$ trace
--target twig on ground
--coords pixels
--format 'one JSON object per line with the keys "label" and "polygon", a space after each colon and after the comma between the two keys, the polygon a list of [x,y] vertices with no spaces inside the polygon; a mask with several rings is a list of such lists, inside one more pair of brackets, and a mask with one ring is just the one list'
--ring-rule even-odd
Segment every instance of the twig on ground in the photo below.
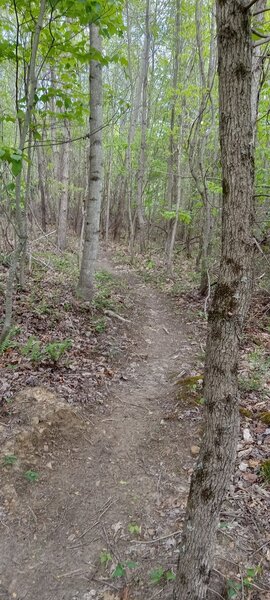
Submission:
{"label": "twig on ground", "polygon": [[176,531],[171,533],[152,540],[143,541],[141,540],[132,540],[132,542],[130,543],[143,545],[146,544],[151,544],[173,537],[182,533],[182,530],[178,530]]}
{"label": "twig on ground", "polygon": [[156,598],[158,596],[164,591],[165,587],[164,587],[160,590],[159,590],[156,592],[151,596],[150,600],[154,600],[154,598]]}
{"label": "twig on ground", "polygon": [[257,553],[259,552],[265,547],[270,544],[270,539],[267,541],[259,547],[259,548],[252,552],[251,556],[252,556]]}
{"label": "twig on ground", "polygon": [[[105,503],[104,507],[105,506],[104,510],[101,509],[102,512],[100,512],[98,520],[86,529],[81,535],[76,538],[76,541],[83,538],[86,534],[100,524],[101,519],[104,515],[110,508],[114,503],[116,501],[109,501],[112,499],[110,499]],[[106,505],[107,503],[107,507]]]}
{"label": "twig on ground", "polygon": [[[253,582],[250,582],[250,586],[263,592],[269,592],[270,590],[269,588],[263,588],[259,586]],[[227,580],[227,576],[217,569],[213,567],[213,571],[220,575],[226,580]],[[236,575],[234,575],[235,579],[240,582],[242,581],[242,577],[240,577]]]}
{"label": "twig on ground", "polygon": [[132,406],[138,408],[147,412],[149,412],[149,409],[141,405],[122,400],[119,396],[116,395],[115,397],[122,403],[128,405],[128,406]]}
{"label": "twig on ground", "polygon": [[61,574],[56,576],[58,580],[59,579],[64,577],[68,577],[76,575],[81,575],[88,572],[88,569],[82,568],[78,568],[78,569]]}
{"label": "twig on ground", "polygon": [[107,586],[114,590],[118,592],[119,590],[119,588],[111,583],[108,579],[98,579],[93,577],[92,580],[93,581],[98,583],[102,583],[102,584],[106,583]]}
{"label": "twig on ground", "polygon": [[104,314],[105,314],[114,318],[116,318],[122,322],[131,323],[131,321],[130,320],[125,318],[120,315],[119,315],[113,311],[108,309],[106,309],[105,311],[104,309]]}
{"label": "twig on ground", "polygon": [[93,538],[87,542],[83,543],[84,544],[79,544],[75,546],[69,546],[65,549],[72,550],[84,547],[89,545],[100,539],[100,535],[97,537]]}
{"label": "twig on ground", "polygon": [[223,600],[225,600],[225,598],[215,590],[209,587],[208,590],[212,593],[213,593]]}
{"label": "twig on ground", "polygon": [[33,516],[36,523],[38,522],[38,521],[37,517],[30,505],[28,505],[28,507],[30,511]]}

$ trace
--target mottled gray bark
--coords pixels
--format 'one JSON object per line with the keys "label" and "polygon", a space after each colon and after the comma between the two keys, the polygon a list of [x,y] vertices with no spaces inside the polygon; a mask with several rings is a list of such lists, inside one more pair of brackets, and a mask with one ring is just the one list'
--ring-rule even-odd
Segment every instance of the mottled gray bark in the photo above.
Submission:
{"label": "mottled gray bark", "polygon": [[141,134],[138,173],[137,190],[137,217],[139,236],[140,249],[142,253],[145,248],[145,221],[144,212],[143,195],[145,175],[146,157],[146,143],[147,121],[147,105],[148,83],[149,56],[150,46],[150,4],[149,0],[146,0],[145,31],[142,75],[143,73],[142,96],[141,127]]}
{"label": "mottled gray bark", "polygon": [[40,192],[41,204],[41,226],[43,231],[46,232],[47,227],[46,216],[46,196],[44,182],[45,172],[43,156],[41,147],[37,144],[37,148],[38,172],[38,183]]}
{"label": "mottled gray bark", "polygon": [[[89,173],[88,194],[85,205],[86,214],[84,232],[84,241],[78,291],[86,299],[91,300],[94,292],[94,275],[99,243],[100,216],[102,192],[103,164],[102,133],[102,68],[101,63],[95,60],[91,60],[90,65],[90,142]],[[90,24],[90,42],[91,46],[101,52],[101,39],[97,25]]]}
{"label": "mottled gray bark", "polygon": [[[69,142],[62,145],[61,150],[61,178],[60,176],[61,187],[59,203],[58,218],[57,245],[59,249],[63,251],[66,247],[67,227],[68,206],[69,194],[69,172],[70,144]],[[70,133],[68,123],[66,123],[65,126],[66,135],[66,139],[70,140]]]}
{"label": "mottled gray bark", "polygon": [[185,522],[180,547],[179,561],[174,592],[174,600],[204,600],[206,596],[215,552],[216,531],[221,507],[233,472],[238,435],[239,417],[237,375],[240,340],[244,321],[249,305],[252,286],[252,265],[254,248],[252,234],[252,228],[254,215],[253,196],[254,177],[251,113],[252,48],[249,16],[237,0],[217,0],[217,20],[219,72],[220,133],[223,186],[222,235],[222,252],[218,282],[209,316],[205,371],[205,427],[199,457],[192,477]]}

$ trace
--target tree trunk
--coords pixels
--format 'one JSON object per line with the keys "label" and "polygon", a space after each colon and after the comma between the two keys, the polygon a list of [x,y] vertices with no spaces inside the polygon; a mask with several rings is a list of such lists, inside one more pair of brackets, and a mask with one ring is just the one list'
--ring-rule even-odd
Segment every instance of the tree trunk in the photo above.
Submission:
{"label": "tree trunk", "polygon": [[144,213],[143,196],[145,172],[146,152],[147,113],[147,101],[148,79],[149,58],[150,42],[150,23],[149,4],[149,0],[146,0],[145,31],[144,51],[143,58],[143,74],[142,97],[141,131],[140,151],[139,158],[137,193],[137,221],[139,233],[140,251],[143,252],[145,248],[145,222]]}
{"label": "tree trunk", "polygon": [[[168,206],[169,210],[172,210],[178,202],[179,197],[181,197],[181,192],[179,189],[179,184],[181,187],[181,177],[179,178],[178,173],[182,156],[180,156],[181,150],[178,146],[178,142],[177,137],[180,137],[180,145],[181,143],[181,135],[178,130],[176,135],[175,126],[177,102],[179,103],[178,83],[179,73],[179,63],[181,46],[180,29],[180,0],[176,0],[176,4],[174,8],[176,12],[175,19],[174,52],[173,62],[172,83],[173,95],[170,120],[169,150],[168,167]],[[165,253],[169,268],[171,265],[172,257],[176,231],[175,223],[176,219],[169,219],[167,226],[167,237],[165,245]]]}
{"label": "tree trunk", "polygon": [[47,227],[46,214],[46,196],[45,192],[44,181],[43,180],[45,175],[43,162],[42,157],[42,151],[39,145],[37,143],[37,148],[38,170],[38,178],[39,176],[38,183],[40,192],[41,204],[41,226],[43,231],[46,232]]}
{"label": "tree trunk", "polygon": [[206,596],[215,550],[216,530],[220,511],[234,467],[239,425],[237,374],[239,353],[239,343],[245,317],[249,306],[252,284],[253,243],[252,239],[254,174],[251,117],[251,81],[252,47],[249,16],[237,0],[217,0],[217,19],[219,70],[220,132],[223,185],[222,250],[219,277],[209,317],[205,372],[205,428],[199,456],[192,478],[185,521],[180,548],[180,553],[174,593],[174,600],[203,600]]}
{"label": "tree trunk", "polygon": [[[57,244],[58,248],[63,251],[66,247],[67,224],[68,206],[69,184],[69,165],[70,145],[69,141],[67,144],[63,144],[61,150],[62,151],[61,158],[61,188],[59,205],[58,216],[58,221]],[[69,125],[66,122],[65,126],[66,136],[68,140],[70,137]]]}
{"label": "tree trunk", "polygon": [[169,244],[167,260],[168,267],[171,268],[172,264],[173,254],[175,244],[177,229],[180,209],[182,197],[182,170],[181,166],[182,156],[182,148],[183,126],[183,114],[181,118],[179,137],[178,157],[177,166],[177,177],[176,188],[177,192],[175,213],[175,217],[173,223]]}
{"label": "tree trunk", "polygon": [[[260,92],[262,81],[263,60],[264,54],[263,46],[261,45],[253,48],[252,65],[252,80],[251,103],[251,118],[252,122],[253,138],[252,140],[254,148],[256,143],[257,125],[258,105]],[[267,0],[257,0],[255,7],[255,11],[262,11],[266,8]],[[256,16],[256,20],[262,28],[265,18],[265,12],[263,12]]]}
{"label": "tree trunk", "polygon": [[[209,201],[209,193],[206,178],[205,157],[206,143],[214,123],[214,114],[212,106],[211,94],[215,76],[216,55],[215,48],[215,22],[214,11],[212,11],[211,24],[211,32],[209,54],[208,72],[206,74],[204,63],[201,28],[202,26],[202,17],[201,13],[202,5],[201,0],[196,0],[196,10],[195,14],[196,30],[196,38],[199,57],[200,78],[202,93],[198,114],[193,124],[190,135],[189,144],[189,158],[190,170],[197,189],[201,197],[203,206],[203,225],[201,235],[199,251],[197,259],[197,268],[201,270],[200,287],[200,293],[204,295],[208,286],[208,267],[211,245],[211,209]],[[202,130],[203,122],[205,115],[209,110],[209,105],[211,112],[211,119],[210,126],[206,129]]]}
{"label": "tree trunk", "polygon": [[[27,230],[23,222],[24,216],[21,209],[22,175],[21,171],[16,178],[15,199],[16,197],[16,225],[18,233],[17,238],[17,245],[11,259],[11,264],[7,284],[5,303],[5,316],[2,330],[0,338],[0,343],[4,340],[10,330],[12,317],[13,293],[16,276],[17,265],[21,258],[26,244],[26,236]],[[40,3],[38,18],[36,22],[31,51],[30,63],[29,68],[27,105],[20,132],[20,137],[19,150],[23,151],[30,126],[34,105],[35,94],[37,85],[36,72],[36,61],[39,42],[46,6],[46,0],[41,0]],[[18,107],[18,98],[16,98],[16,104]]]}
{"label": "tree trunk", "polygon": [[[81,295],[86,299],[91,300],[94,292],[94,278],[95,266],[97,258],[99,241],[100,215],[102,191],[103,163],[102,134],[102,67],[100,62],[93,60],[90,63],[90,158],[89,173],[88,196],[86,200],[86,215],[84,231],[84,242],[78,290]],[[90,42],[91,46],[101,52],[101,39],[97,25],[90,24]]]}

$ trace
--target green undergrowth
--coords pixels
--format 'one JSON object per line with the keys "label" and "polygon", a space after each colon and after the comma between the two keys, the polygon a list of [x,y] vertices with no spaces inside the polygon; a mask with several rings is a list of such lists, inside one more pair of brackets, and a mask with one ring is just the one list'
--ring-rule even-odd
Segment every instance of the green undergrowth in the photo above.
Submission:
{"label": "green undergrowth", "polygon": [[192,291],[198,287],[199,281],[199,274],[196,272],[193,259],[188,259],[182,254],[175,257],[172,268],[169,269],[161,253],[154,248],[150,250],[144,255],[136,253],[131,261],[131,259],[127,249],[118,247],[114,255],[114,262],[129,265],[137,271],[145,282],[153,284],[163,291],[168,293],[173,296],[178,296]]}
{"label": "green undergrowth", "polygon": [[66,363],[69,355],[78,343],[78,336],[84,335],[86,330],[90,338],[107,333],[109,323],[118,323],[117,317],[125,317],[129,308],[126,303],[126,284],[118,277],[103,269],[96,272],[95,294],[92,302],[86,302],[77,296],[77,286],[79,274],[78,263],[78,258],[75,253],[67,252],[59,254],[47,250],[43,252],[36,252],[37,261],[32,260],[32,270],[27,276],[27,290],[19,292],[14,312],[14,323],[6,339],[0,346],[0,356],[4,357],[3,365],[14,369],[22,361],[29,361],[33,364],[45,363],[57,366]]}

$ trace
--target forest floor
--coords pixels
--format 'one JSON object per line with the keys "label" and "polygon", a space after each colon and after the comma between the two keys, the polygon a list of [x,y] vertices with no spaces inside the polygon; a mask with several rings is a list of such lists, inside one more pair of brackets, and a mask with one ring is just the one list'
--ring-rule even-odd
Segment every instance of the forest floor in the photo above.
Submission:
{"label": "forest floor", "polygon": [[[93,307],[75,298],[77,267],[74,254],[54,255],[52,251],[36,250],[29,289],[16,297],[15,315],[16,327],[0,354],[2,400],[0,417],[1,461],[0,518],[0,600],[150,600],[171,598],[179,542],[192,469],[198,453],[202,426],[203,394],[202,388],[205,333],[204,304],[192,290],[194,283],[181,268],[182,279],[172,279],[151,259],[129,267],[120,248],[113,248],[100,261],[97,277],[98,292]],[[270,534],[269,517],[270,493],[266,459],[270,442],[270,424],[266,424],[269,383],[268,359],[270,346],[270,333],[250,323],[241,365],[242,388],[241,405],[241,425],[236,472],[220,520],[214,576],[211,585],[213,597],[270,598]]]}

